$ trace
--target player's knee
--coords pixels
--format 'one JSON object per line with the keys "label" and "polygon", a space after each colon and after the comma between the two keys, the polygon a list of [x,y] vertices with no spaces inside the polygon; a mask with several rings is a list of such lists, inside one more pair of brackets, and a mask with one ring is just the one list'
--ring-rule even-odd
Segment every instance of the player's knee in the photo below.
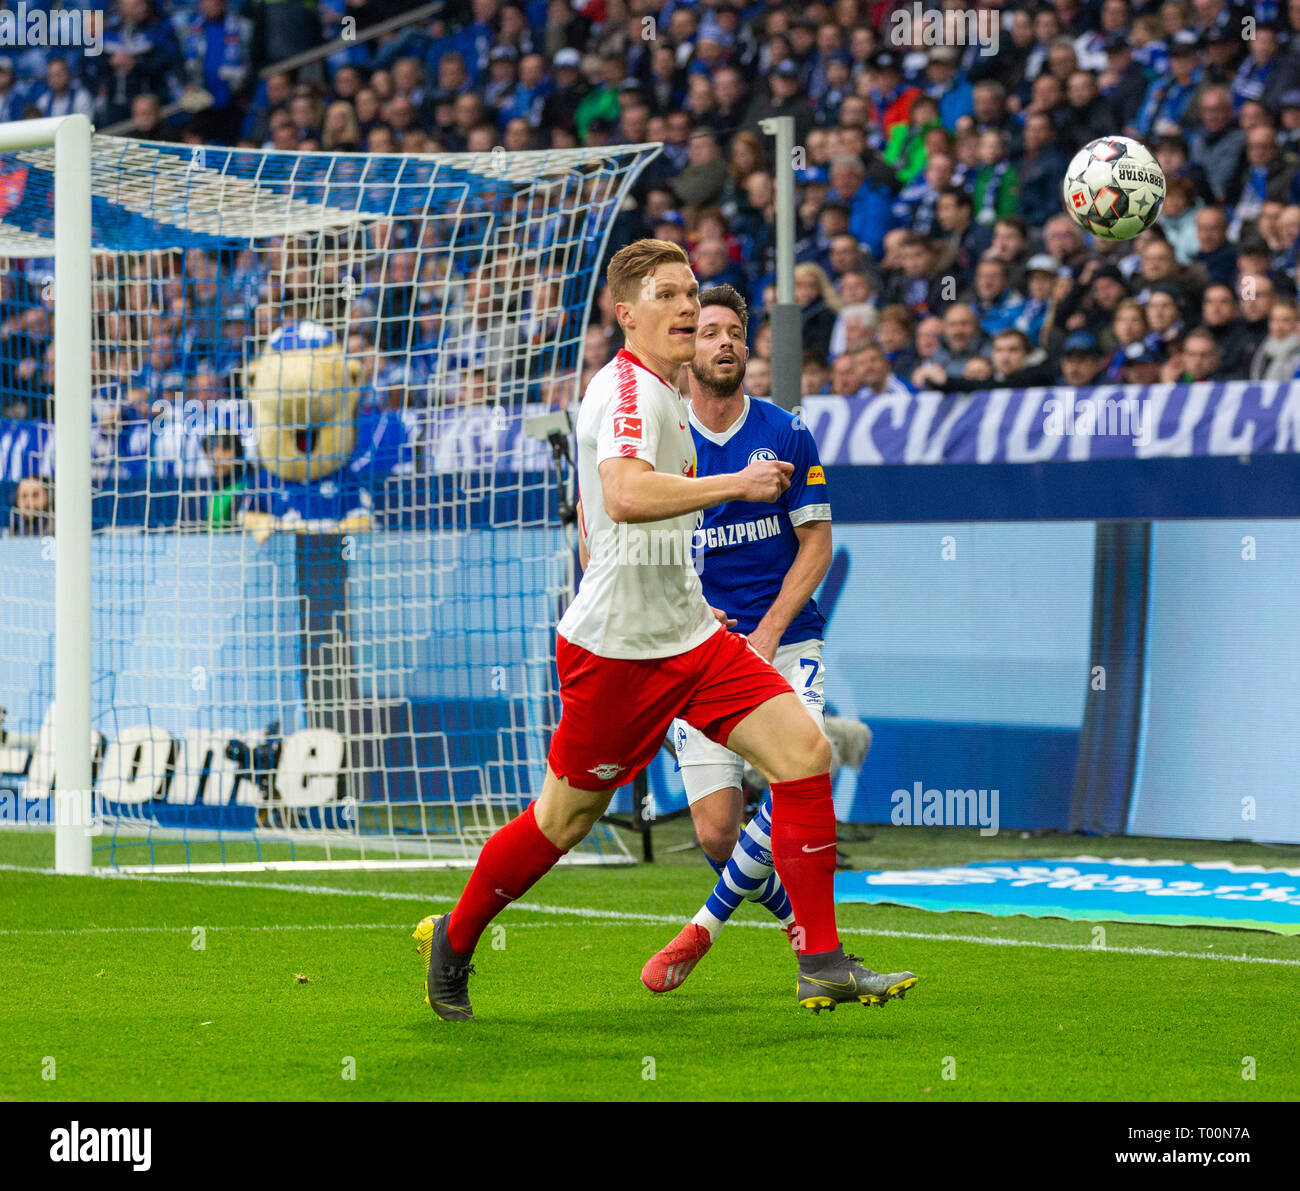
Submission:
{"label": "player's knee", "polygon": [[818,767],[817,772],[828,771],[834,759],[834,751],[830,741],[823,731],[818,729],[816,735],[815,760]]}
{"label": "player's knee", "polygon": [[814,725],[814,731],[808,747],[807,761],[810,769],[808,776],[829,772],[833,756],[833,751],[829,740],[823,732]]}
{"label": "player's knee", "polygon": [[697,825],[697,833],[701,847],[708,857],[718,863],[725,863],[730,857],[739,838],[739,826],[734,824],[730,826],[705,822]]}
{"label": "player's knee", "polygon": [[777,775],[777,780],[796,780],[829,772],[832,760],[832,749],[829,740],[816,724],[806,717],[807,722],[789,736],[782,769],[786,772]]}

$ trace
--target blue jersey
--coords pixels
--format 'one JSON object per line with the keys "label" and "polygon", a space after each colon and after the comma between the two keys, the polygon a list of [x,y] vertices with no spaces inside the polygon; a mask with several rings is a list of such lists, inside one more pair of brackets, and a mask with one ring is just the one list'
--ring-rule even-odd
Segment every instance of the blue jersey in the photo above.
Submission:
{"label": "blue jersey", "polygon": [[328,532],[345,518],[370,514],[373,502],[370,494],[355,477],[344,471],[322,480],[303,483],[288,481],[261,471],[245,493],[244,506],[247,511],[268,513],[276,517],[286,527],[305,525],[313,527],[321,532]]}
{"label": "blue jersey", "polygon": [[[697,476],[736,473],[757,459],[777,459],[794,465],[789,488],[775,503],[731,501],[704,511],[695,538],[697,564],[707,602],[737,619],[737,632],[752,633],[775,600],[799,549],[794,527],[811,521],[831,519],[828,490],[813,438],[800,421],[774,403],[746,396],[743,413],[733,426],[720,435],[705,429],[692,412],[690,421],[697,452]],[[779,644],[785,645],[821,638],[824,619],[811,598],[789,625]]]}

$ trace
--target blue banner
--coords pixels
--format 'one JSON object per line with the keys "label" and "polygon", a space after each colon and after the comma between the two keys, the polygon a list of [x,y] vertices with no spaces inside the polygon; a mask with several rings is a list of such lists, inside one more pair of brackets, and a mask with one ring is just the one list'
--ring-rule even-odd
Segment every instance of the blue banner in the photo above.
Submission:
{"label": "blue banner", "polygon": [[1182,385],[1071,387],[993,390],[971,394],[903,393],[863,397],[812,396],[803,400],[802,413],[825,465],[1078,462],[1103,459],[1133,460],[1300,452],[1300,385],[1280,382],[1231,382]]}
{"label": "blue banner", "polygon": [[[1213,384],[991,390],[967,395],[945,395],[934,392],[857,397],[814,396],[803,399],[802,414],[825,465],[980,464],[1155,460],[1300,454],[1300,384],[1276,382],[1229,382]],[[432,472],[477,470],[514,471],[546,466],[550,450],[524,438],[523,420],[543,407],[510,410],[493,404],[410,412],[405,418],[410,438],[428,443],[424,466]],[[0,476],[14,480],[22,474],[50,474],[52,426],[33,421],[0,420]],[[176,433],[172,424],[159,420],[151,428],[154,435]],[[158,452],[137,445],[131,453],[151,457]],[[185,430],[212,433],[212,426],[185,426]],[[99,448],[122,454],[121,443]]]}
{"label": "blue banner", "polygon": [[[508,473],[513,476],[546,471],[552,465],[549,444],[529,439],[524,432],[525,419],[545,410],[532,404],[514,412],[496,404],[387,412],[372,403],[358,417],[358,453],[383,431],[384,473],[411,454],[418,472],[433,475]],[[164,416],[133,416],[105,431],[97,416],[92,418],[92,475],[99,488],[126,481],[150,482],[207,476],[210,470],[203,452],[204,439],[219,432],[240,435],[249,463],[256,463],[256,439],[252,414],[244,400],[209,403],[191,402]],[[0,481],[15,482],[29,475],[54,476],[54,424],[34,420],[0,419]]]}
{"label": "blue banner", "polygon": [[1087,921],[1117,921],[1267,930],[1288,935],[1300,935],[1300,869],[1268,869],[1217,862],[1187,863],[1131,859],[1104,861],[1090,856],[1055,860],[1000,861],[914,870],[838,873],[835,879],[836,901],[899,905],[939,912],[960,911],[1005,916],[1053,917]]}

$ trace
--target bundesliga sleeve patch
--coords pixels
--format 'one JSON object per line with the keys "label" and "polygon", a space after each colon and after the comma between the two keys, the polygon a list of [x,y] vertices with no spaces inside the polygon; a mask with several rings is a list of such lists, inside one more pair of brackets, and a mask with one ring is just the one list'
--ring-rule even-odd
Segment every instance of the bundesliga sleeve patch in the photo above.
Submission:
{"label": "bundesliga sleeve patch", "polygon": [[809,468],[806,480],[806,485],[822,484],[826,483],[824,472],[822,466],[818,465],[814,465]]}
{"label": "bundesliga sleeve patch", "polygon": [[614,420],[614,436],[616,441],[641,443],[642,439],[643,427],[642,418],[623,415],[615,415]]}

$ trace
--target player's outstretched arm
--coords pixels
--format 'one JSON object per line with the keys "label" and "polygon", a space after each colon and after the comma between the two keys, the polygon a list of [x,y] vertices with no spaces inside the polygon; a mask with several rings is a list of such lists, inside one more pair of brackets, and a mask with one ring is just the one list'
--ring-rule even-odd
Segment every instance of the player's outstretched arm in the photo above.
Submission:
{"label": "player's outstretched arm", "polygon": [[753,632],[748,635],[750,644],[768,661],[772,661],[781,639],[792,620],[807,604],[828,571],[832,558],[831,522],[826,520],[804,522],[793,529],[799,542],[797,553],[784,578],[778,595]]}
{"label": "player's outstretched arm", "polygon": [[709,508],[733,499],[771,503],[788,488],[793,468],[791,464],[772,460],[755,461],[739,473],[696,478],[656,472],[647,461],[631,458],[609,458],[600,464],[599,471],[605,509],[613,522],[636,523],[657,521]]}

